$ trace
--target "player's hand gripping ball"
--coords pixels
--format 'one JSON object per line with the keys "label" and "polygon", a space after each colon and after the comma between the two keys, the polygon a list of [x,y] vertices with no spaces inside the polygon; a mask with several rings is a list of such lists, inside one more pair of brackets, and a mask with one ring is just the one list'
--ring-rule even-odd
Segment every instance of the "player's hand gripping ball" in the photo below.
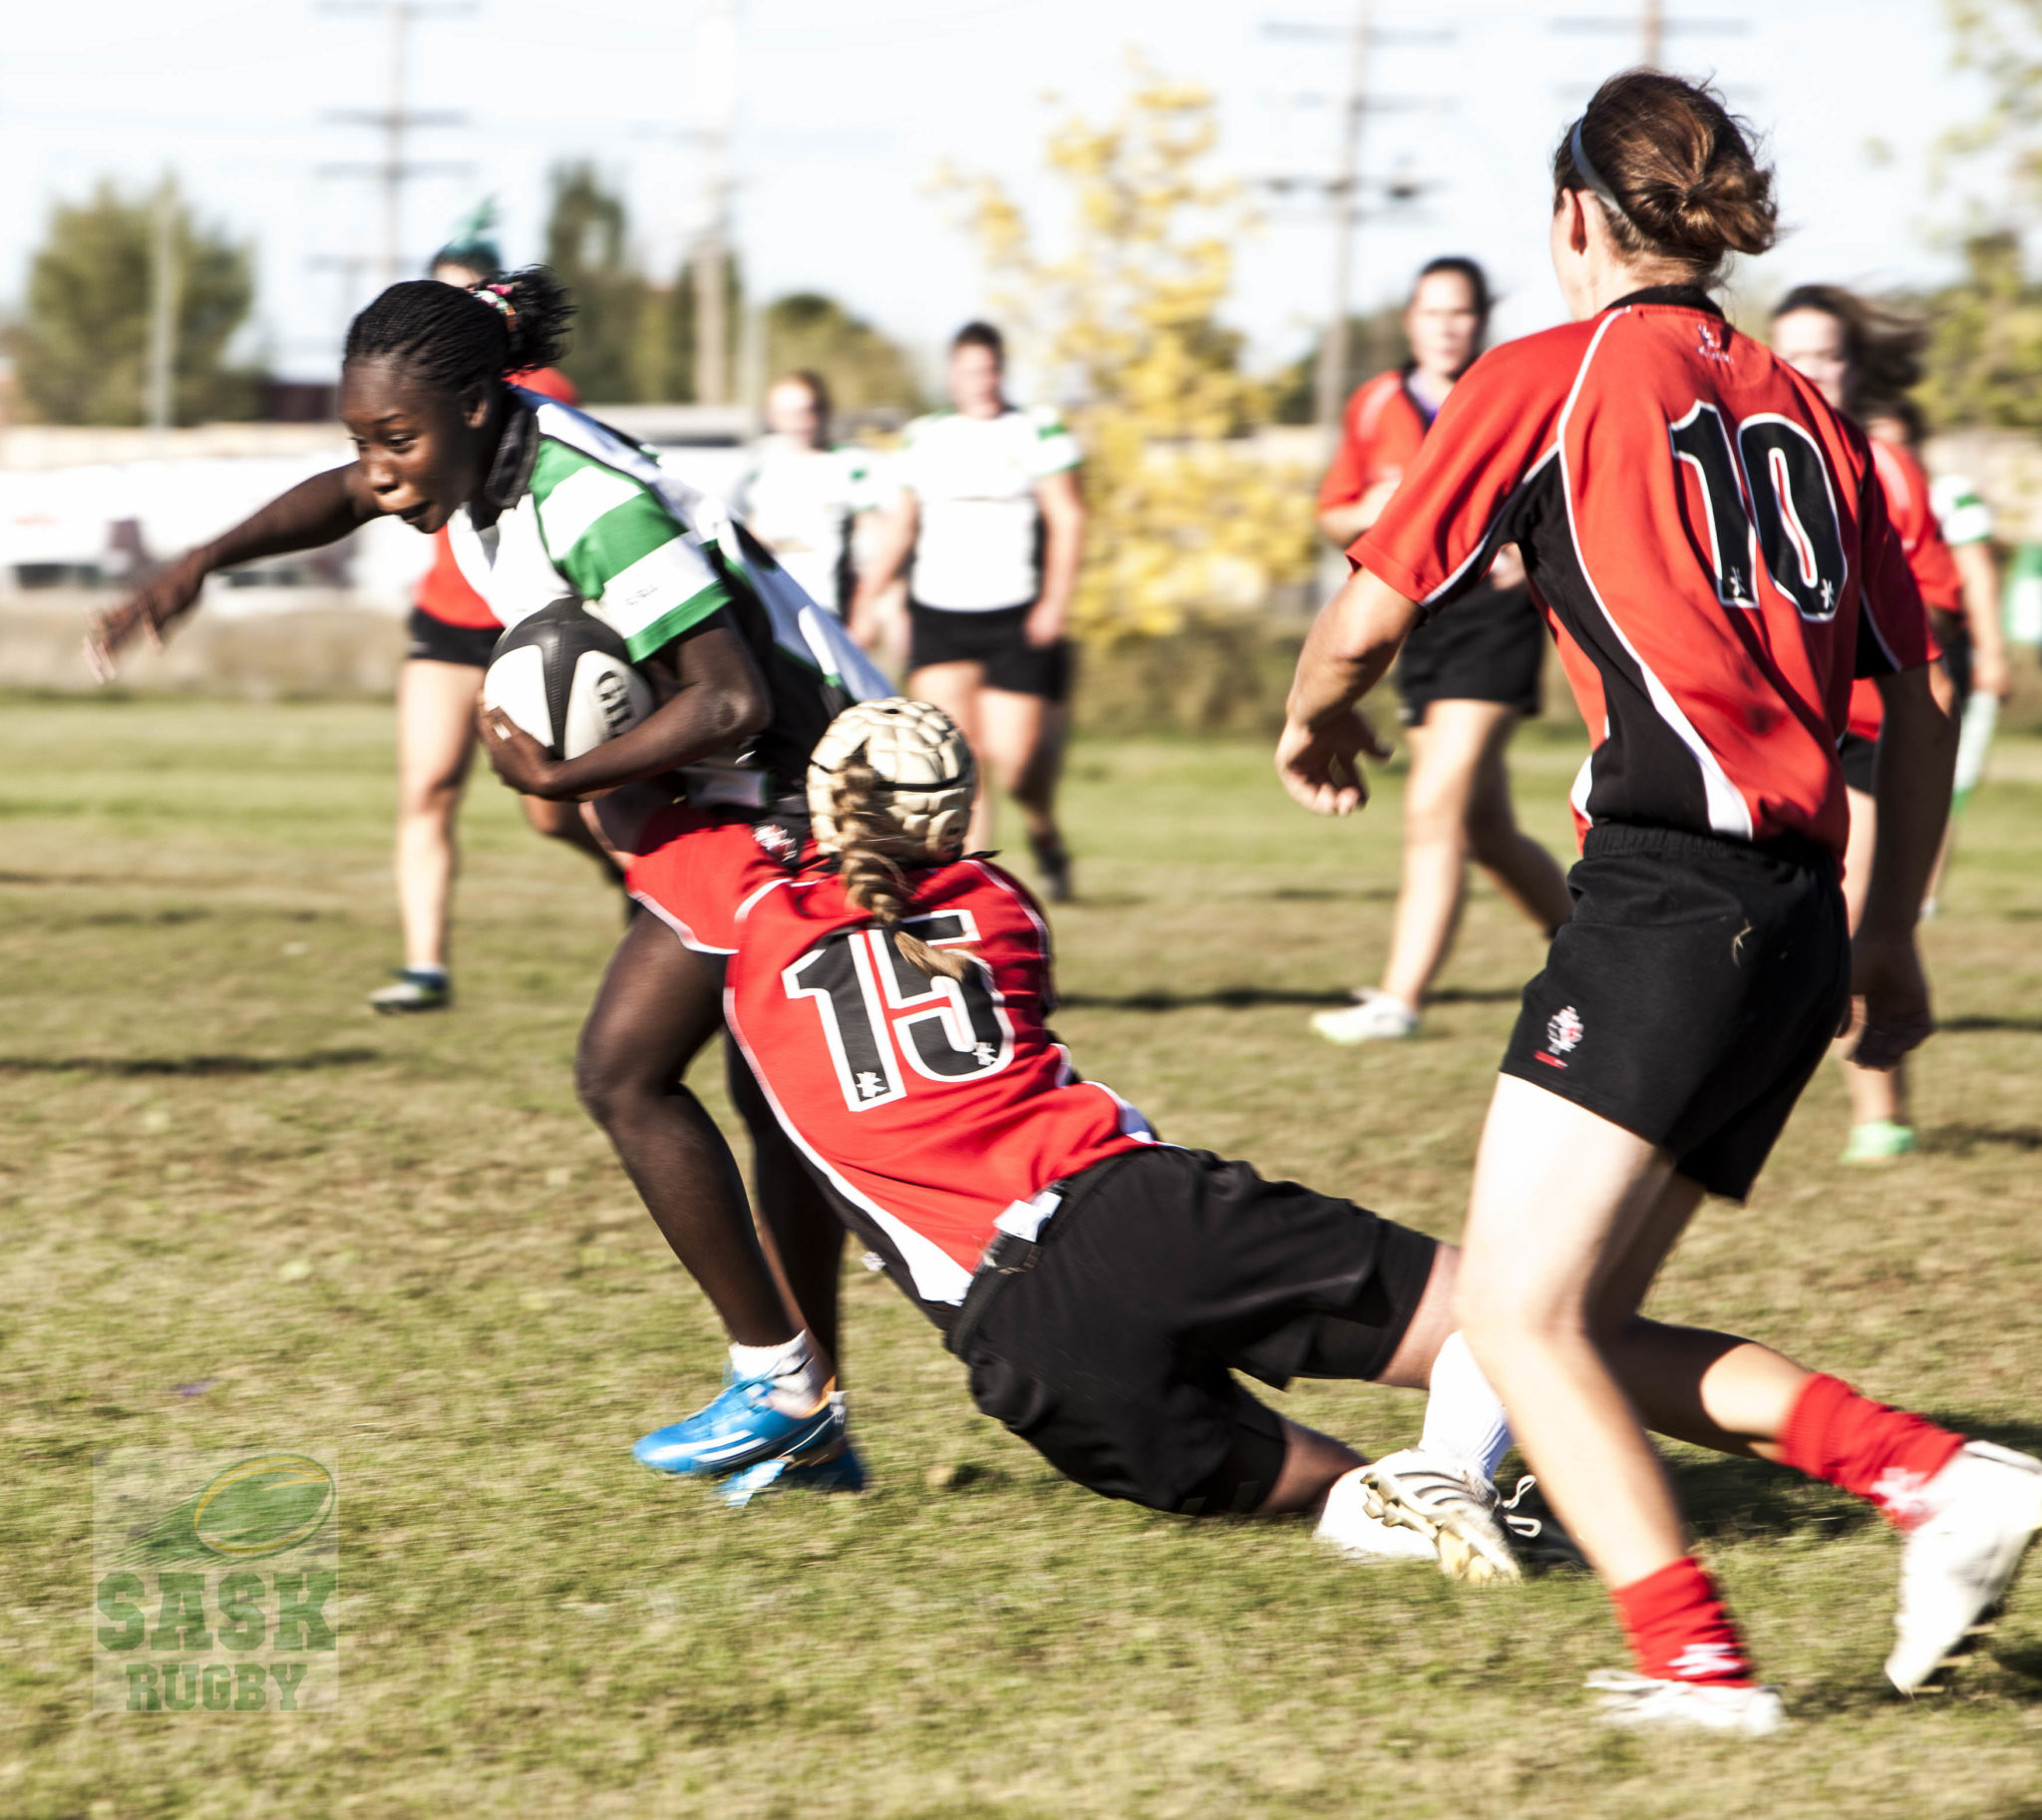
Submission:
{"label": "player's hand gripping ball", "polygon": [[840,852],[851,834],[838,826],[839,801],[847,791],[854,792],[865,839],[876,831],[899,859],[949,861],[961,856],[976,790],[976,764],[971,749],[954,722],[935,705],[896,697],[856,704],[840,714],[819,740],[809,764],[807,789],[815,840],[824,853]]}

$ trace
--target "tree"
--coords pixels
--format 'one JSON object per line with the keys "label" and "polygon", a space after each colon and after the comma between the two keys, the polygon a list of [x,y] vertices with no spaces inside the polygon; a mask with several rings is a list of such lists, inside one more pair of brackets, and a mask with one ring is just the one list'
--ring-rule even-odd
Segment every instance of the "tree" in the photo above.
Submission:
{"label": "tree", "polygon": [[[23,320],[9,338],[17,359],[18,381],[26,414],[48,422],[106,425],[140,424],[146,416],[147,366],[157,229],[157,198],[128,196],[104,181],[87,203],[58,205],[31,266]],[[226,349],[252,308],[253,284],[250,250],[200,222],[172,187],[170,196],[174,283],[172,420],[181,424],[253,416],[260,396],[256,373],[227,364]]]}
{"label": "tree", "polygon": [[1931,330],[1926,356],[1926,376],[1916,395],[1932,422],[1940,426],[1979,425],[2042,429],[2042,288],[2025,276],[2019,238],[2009,231],[1978,236],[1966,244],[1966,279],[1924,299]]}
{"label": "tree", "polygon": [[585,399],[599,403],[629,403],[663,395],[661,366],[656,341],[656,311],[649,284],[629,254],[627,210],[621,196],[604,186],[591,164],[582,163],[557,166],[552,174],[552,200],[545,233],[545,260],[571,292],[577,307],[569,350],[559,364]]}
{"label": "tree", "polygon": [[[1354,386],[1381,372],[1403,366],[1410,358],[1403,326],[1403,305],[1389,305],[1367,314],[1349,316],[1346,366],[1350,393]],[[1306,352],[1277,375],[1273,404],[1274,422],[1303,426],[1313,423],[1316,409],[1315,377],[1320,338],[1315,336]]]}
{"label": "tree", "polygon": [[809,369],[824,375],[839,409],[855,411],[877,408],[917,409],[922,400],[907,357],[900,347],[835,299],[818,292],[796,292],[777,299],[765,309],[766,360],[769,379],[794,369]]}
{"label": "tree", "polygon": [[1239,372],[1239,341],[1217,320],[1231,285],[1233,240],[1248,227],[1235,190],[1201,175],[1217,138],[1214,100],[1204,89],[1163,81],[1138,66],[1135,89],[1120,119],[1099,127],[1074,118],[1052,132],[1046,158],[1071,196],[1072,246],[1060,260],[1040,255],[1022,212],[995,179],[947,175],[998,288],[998,309],[1020,345],[1067,399],[1087,457],[1084,484],[1092,515],[1073,624],[1094,639],[1177,630],[1190,616],[1259,605],[1273,584],[1307,577],[1314,559],[1311,477],[1276,473],[1235,438],[1270,418],[1270,388]]}

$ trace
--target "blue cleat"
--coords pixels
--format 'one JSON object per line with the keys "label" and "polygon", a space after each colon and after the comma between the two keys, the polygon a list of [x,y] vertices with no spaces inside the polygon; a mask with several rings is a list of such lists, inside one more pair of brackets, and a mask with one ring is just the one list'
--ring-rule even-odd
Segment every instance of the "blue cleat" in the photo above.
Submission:
{"label": "blue cleat", "polygon": [[868,1483],[861,1459],[847,1440],[840,1451],[829,1458],[802,1460],[787,1456],[762,1461],[735,1474],[717,1488],[717,1496],[733,1508],[744,1508],[755,1495],[772,1490],[809,1490],[826,1493],[861,1493]]}
{"label": "blue cleat", "polygon": [[659,1472],[694,1477],[716,1477],[781,1457],[801,1458],[828,1451],[843,1435],[846,1421],[841,1398],[833,1394],[817,1409],[798,1417],[780,1410],[771,1400],[773,1384],[768,1378],[737,1378],[727,1373],[726,1387],[708,1406],[683,1420],[647,1434],[634,1445],[633,1456],[642,1465]]}

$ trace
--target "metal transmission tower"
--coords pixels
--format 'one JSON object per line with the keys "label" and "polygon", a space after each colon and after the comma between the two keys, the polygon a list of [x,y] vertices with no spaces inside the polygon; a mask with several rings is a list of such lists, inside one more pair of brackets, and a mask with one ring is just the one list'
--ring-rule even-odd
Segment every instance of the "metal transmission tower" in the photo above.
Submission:
{"label": "metal transmission tower", "polygon": [[416,129],[467,125],[467,116],[455,111],[414,109],[407,106],[408,43],[411,24],[423,18],[469,13],[476,9],[464,0],[326,0],[320,10],[337,14],[382,14],[390,24],[389,101],[384,109],[333,111],[326,117],[336,123],[374,127],[384,135],[384,152],[380,161],[324,166],[321,175],[371,178],[380,184],[382,195],[382,228],[378,262],[383,285],[397,282],[406,268],[403,239],[403,190],[409,181],[425,175],[456,175],[472,168],[461,161],[418,161],[407,158],[407,138]]}
{"label": "metal transmission tower", "polygon": [[[1353,22],[1345,28],[1313,23],[1269,22],[1262,27],[1267,36],[1347,43],[1346,86],[1339,100],[1340,132],[1338,159],[1331,178],[1287,176],[1261,180],[1261,186],[1279,194],[1314,190],[1323,197],[1334,229],[1331,308],[1318,351],[1314,377],[1314,418],[1331,436],[1337,429],[1347,390],[1352,269],[1357,228],[1363,217],[1362,150],[1365,121],[1370,114],[1423,104],[1369,94],[1372,51],[1381,45],[1446,42],[1452,30],[1386,31],[1374,25],[1375,0],[1357,0]],[[1382,185],[1392,205],[1413,200],[1428,185],[1404,178]]]}

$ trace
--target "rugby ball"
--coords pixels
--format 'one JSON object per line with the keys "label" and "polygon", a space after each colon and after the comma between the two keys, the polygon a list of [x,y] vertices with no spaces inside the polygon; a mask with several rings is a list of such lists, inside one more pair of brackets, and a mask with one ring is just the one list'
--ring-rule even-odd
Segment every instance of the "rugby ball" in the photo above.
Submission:
{"label": "rugby ball", "polygon": [[631,663],[623,637],[573,598],[562,598],[504,632],[484,678],[483,705],[503,710],[515,725],[538,741],[553,759],[572,760],[627,731],[651,713],[655,701],[648,681]]}

